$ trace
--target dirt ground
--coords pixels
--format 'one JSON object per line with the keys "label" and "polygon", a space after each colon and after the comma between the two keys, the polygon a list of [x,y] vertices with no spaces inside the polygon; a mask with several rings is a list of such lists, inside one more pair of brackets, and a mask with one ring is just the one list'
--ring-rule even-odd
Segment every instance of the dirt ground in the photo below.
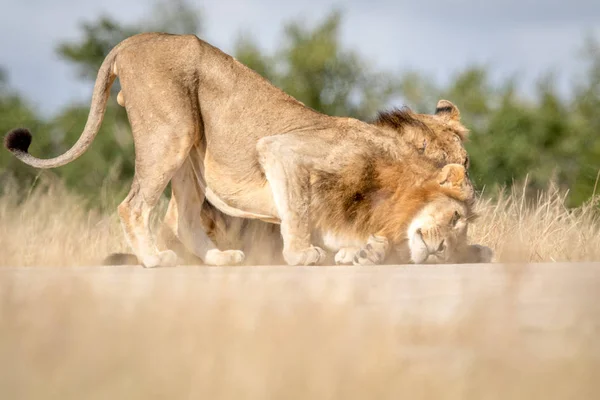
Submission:
{"label": "dirt ground", "polygon": [[346,267],[183,267],[149,270],[137,267],[0,267],[0,399],[359,399],[600,399],[600,301],[600,263],[578,264],[543,264]]}

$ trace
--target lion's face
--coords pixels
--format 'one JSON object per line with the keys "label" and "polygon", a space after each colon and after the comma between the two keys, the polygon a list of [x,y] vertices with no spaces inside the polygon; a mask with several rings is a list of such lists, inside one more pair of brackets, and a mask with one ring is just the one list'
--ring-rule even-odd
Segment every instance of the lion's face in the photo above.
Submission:
{"label": "lion's face", "polygon": [[421,153],[430,159],[442,164],[453,163],[463,165],[467,170],[469,167],[469,160],[467,152],[463,144],[468,134],[468,130],[460,121],[460,113],[457,107],[449,101],[445,100],[441,100],[437,103],[434,115],[426,114],[415,114],[415,117],[425,124],[429,128],[420,134],[423,136],[423,143],[415,134],[419,141],[416,145],[421,145]]}
{"label": "lion's face", "polygon": [[404,142],[417,153],[441,166],[450,163],[459,164],[469,169],[469,158],[464,143],[468,134],[468,130],[460,121],[460,113],[457,107],[448,100],[440,100],[436,106],[435,114],[423,114],[415,113],[407,109],[382,112],[374,123],[377,125],[393,129],[400,134]]}
{"label": "lion's face", "polygon": [[468,221],[470,217],[469,211],[465,203],[449,197],[444,196],[436,199],[425,206],[412,221],[408,229],[408,242],[411,260],[416,264],[428,262],[444,263],[451,262],[459,257],[466,240]]}
{"label": "lion's face", "polygon": [[463,165],[467,170],[469,167],[469,157],[463,143],[463,139],[455,125],[439,120],[435,117],[427,116],[430,121],[428,125],[434,129],[435,134],[431,135],[424,132],[420,135],[416,135],[416,143],[412,143],[422,155],[440,165],[451,163]]}

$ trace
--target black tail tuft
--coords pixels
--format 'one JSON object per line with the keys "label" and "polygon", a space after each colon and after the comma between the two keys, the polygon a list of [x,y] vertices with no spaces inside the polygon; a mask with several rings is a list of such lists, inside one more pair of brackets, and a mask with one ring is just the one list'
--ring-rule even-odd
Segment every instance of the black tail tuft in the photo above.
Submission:
{"label": "black tail tuft", "polygon": [[32,140],[32,136],[29,130],[25,128],[16,128],[7,133],[4,139],[4,146],[12,152],[18,152],[27,153]]}

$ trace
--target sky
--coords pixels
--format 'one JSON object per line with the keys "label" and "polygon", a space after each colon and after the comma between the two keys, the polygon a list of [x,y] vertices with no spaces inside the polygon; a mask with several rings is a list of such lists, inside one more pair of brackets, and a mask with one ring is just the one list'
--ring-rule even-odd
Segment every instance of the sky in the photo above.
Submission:
{"label": "sky", "polygon": [[[391,71],[418,70],[443,83],[451,79],[460,69],[475,63],[487,65],[496,79],[518,74],[525,94],[545,72],[555,71],[563,91],[583,70],[580,53],[586,35],[592,34],[600,40],[600,0],[504,0],[500,1],[468,0],[433,0],[425,1],[393,0],[341,1],[319,0],[286,1],[282,0],[226,0],[204,1],[188,1],[202,10],[203,32],[201,38],[229,53],[240,32],[250,32],[264,50],[271,50],[280,43],[283,23],[301,19],[313,24],[326,17],[335,6],[343,11],[342,41],[367,58],[374,67]],[[8,72],[9,84],[45,115],[51,116],[69,103],[90,101],[92,84],[78,79],[74,68],[56,56],[57,43],[77,39],[80,35],[82,22],[95,20],[101,14],[107,14],[124,23],[134,23],[149,16],[152,9],[152,2],[140,0],[0,0],[0,66]]]}

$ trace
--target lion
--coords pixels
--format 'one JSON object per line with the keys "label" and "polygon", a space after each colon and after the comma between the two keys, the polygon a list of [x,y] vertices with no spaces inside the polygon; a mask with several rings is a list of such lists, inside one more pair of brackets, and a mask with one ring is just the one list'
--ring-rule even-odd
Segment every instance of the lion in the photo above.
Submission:
{"label": "lion", "polygon": [[[193,35],[175,35],[163,33],[143,33],[125,39],[111,50],[100,67],[93,92],[88,120],[79,140],[66,153],[50,159],[38,159],[27,152],[32,138],[28,129],[14,129],[5,137],[5,146],[21,161],[36,168],[55,168],[74,161],[89,148],[102,122],[112,83],[118,77],[121,85],[120,102],[125,107],[132,130],[135,150],[135,170],[130,192],[117,209],[128,244],[144,267],[173,266],[178,262],[176,253],[170,249],[159,251],[149,227],[149,217],[167,184],[171,182],[173,203],[177,209],[177,238],[194,254],[209,265],[233,265],[243,262],[244,253],[238,250],[219,250],[209,238],[195,213],[205,200],[227,215],[261,220],[280,224],[284,261],[290,265],[319,265],[325,260],[325,251],[311,243],[311,227],[309,221],[311,170],[335,173],[347,167],[346,161],[367,151],[378,157],[401,160],[405,143],[394,130],[346,117],[327,116],[308,107],[276,87],[258,74],[215,47]],[[455,120],[454,105],[441,101],[435,115],[420,118],[424,124],[406,125],[416,138],[433,125],[445,126],[439,130],[451,130]],[[453,145],[462,156],[459,165],[468,162],[460,138]],[[433,144],[423,141],[423,153],[429,152]],[[442,161],[448,161],[449,152],[439,152]]]}
{"label": "lion", "polygon": [[[395,262],[421,264],[432,258],[437,262],[460,262],[471,257],[478,247],[467,247],[467,224],[476,217],[472,210],[474,199],[474,191],[464,166],[457,164],[448,164],[439,170],[433,164],[409,157],[399,161],[375,159],[366,157],[358,160],[340,173],[317,172],[312,179],[315,195],[312,199],[311,215],[313,219],[313,229],[318,233],[325,248],[337,252],[335,259],[337,264],[351,263],[362,265],[383,263],[392,251],[396,254]],[[487,261],[483,255],[476,262]]]}

